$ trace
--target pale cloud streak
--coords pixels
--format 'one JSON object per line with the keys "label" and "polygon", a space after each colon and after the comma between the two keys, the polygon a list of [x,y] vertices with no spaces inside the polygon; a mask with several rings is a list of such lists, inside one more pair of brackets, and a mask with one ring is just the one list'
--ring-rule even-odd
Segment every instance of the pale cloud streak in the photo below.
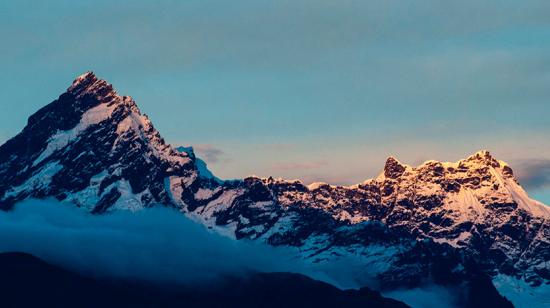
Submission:
{"label": "pale cloud streak", "polygon": [[218,163],[224,157],[225,153],[223,150],[211,144],[196,144],[198,145],[193,145],[193,149],[194,149],[198,157],[199,157],[209,163]]}

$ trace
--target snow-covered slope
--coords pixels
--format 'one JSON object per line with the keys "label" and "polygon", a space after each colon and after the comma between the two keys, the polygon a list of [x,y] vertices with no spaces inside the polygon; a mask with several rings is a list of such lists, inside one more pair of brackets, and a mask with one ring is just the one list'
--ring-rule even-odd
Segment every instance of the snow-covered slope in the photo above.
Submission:
{"label": "snow-covered slope", "polygon": [[378,177],[350,187],[334,186],[323,183],[305,185],[299,181],[251,177],[242,180],[222,181],[214,176],[189,148],[174,149],[166,143],[130,97],[118,95],[108,83],[88,72],[75,80],[65,93],[30,117],[23,131],[0,147],[0,208],[7,210],[23,199],[52,197],[99,214],[119,209],[135,210],[156,205],[176,207],[186,215],[217,231],[234,238],[263,241],[269,244],[293,247],[298,255],[321,267],[341,261],[347,262],[357,283],[375,285],[381,288],[414,287],[426,281],[445,283],[465,281],[473,272],[509,276],[534,286],[550,282],[550,229],[548,225],[549,208],[529,198],[515,178],[512,170],[507,164],[492,157],[488,151],[481,151],[456,163],[428,161],[416,167],[405,165],[390,156]]}

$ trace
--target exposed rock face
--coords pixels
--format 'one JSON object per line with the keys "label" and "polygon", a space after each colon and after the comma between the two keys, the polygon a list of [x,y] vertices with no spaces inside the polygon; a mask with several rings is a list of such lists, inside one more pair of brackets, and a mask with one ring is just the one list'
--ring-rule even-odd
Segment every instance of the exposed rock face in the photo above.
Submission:
{"label": "exposed rock face", "polygon": [[145,115],[141,114],[131,97],[117,95],[112,86],[97,78],[90,72],[79,77],[68,90],[55,101],[40,110],[29,118],[28,124],[21,133],[0,147],[0,177],[3,181],[0,185],[1,207],[7,209],[17,201],[30,197],[41,198],[50,196],[86,207],[97,214],[114,207],[135,209],[155,203],[173,204],[163,182],[165,178],[174,174],[185,175],[195,174],[194,162],[187,154],[176,151],[166,144]]}
{"label": "exposed rock face", "polygon": [[389,157],[386,162],[384,169],[384,173],[385,177],[395,179],[402,175],[405,170],[406,169],[404,165],[403,165],[394,158],[393,157]]}
{"label": "exposed rock face", "polygon": [[117,95],[111,86],[87,72],[76,79],[67,92],[29,118],[28,124],[21,133],[0,147],[0,208],[9,210],[16,202],[29,198],[53,197],[98,214],[118,209],[138,210],[142,208],[160,204],[177,208],[213,229],[232,235],[236,238],[264,241],[270,244],[294,247],[302,257],[318,263],[344,258],[351,258],[363,270],[356,273],[358,281],[377,280],[382,287],[415,286],[427,279],[443,282],[464,281],[473,267],[491,275],[498,273],[517,276],[535,285],[550,281],[550,229],[547,222],[550,212],[547,207],[529,198],[516,180],[510,167],[484,150],[456,163],[428,161],[417,167],[406,166],[390,156],[380,177],[350,187],[334,186],[318,183],[307,186],[298,181],[250,177],[243,180],[222,181],[212,176],[189,148],[174,149],[166,143],[130,97]]}

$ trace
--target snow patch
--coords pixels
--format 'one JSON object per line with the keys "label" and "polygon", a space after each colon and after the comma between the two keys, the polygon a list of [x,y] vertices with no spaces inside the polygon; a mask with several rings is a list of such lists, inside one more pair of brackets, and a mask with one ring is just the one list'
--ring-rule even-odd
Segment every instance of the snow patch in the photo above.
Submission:
{"label": "snow patch", "polygon": [[31,177],[19,186],[13,188],[6,192],[5,197],[17,196],[20,193],[26,191],[34,191],[42,189],[47,188],[51,181],[54,175],[58,173],[63,167],[63,165],[59,164],[59,161],[55,161],[47,164]]}
{"label": "snow patch", "polygon": [[[62,203],[71,203],[76,204],[80,207],[86,208],[91,211],[99,201],[101,197],[99,191],[100,184],[105,177],[109,174],[107,170],[105,170],[93,176],[90,180],[90,184],[83,190],[78,192],[72,193],[68,193],[67,198]],[[105,194],[107,190],[106,190],[102,193]]]}
{"label": "snow patch", "polygon": [[86,130],[90,126],[100,123],[109,118],[116,107],[116,104],[102,103],[84,113],[79,123],[73,129],[62,131],[57,131],[54,135],[49,138],[47,147],[33,162],[32,166],[35,166],[50,156],[55,152],[69,145],[69,143],[77,138],[79,134]]}
{"label": "snow patch", "polygon": [[115,183],[118,190],[121,194],[120,198],[116,202],[109,210],[114,210],[118,209],[123,210],[129,210],[134,212],[144,209],[141,199],[142,195],[150,194],[148,190],[146,190],[138,194],[132,193],[132,189],[129,181],[125,180],[121,180]]}
{"label": "snow patch", "polygon": [[221,187],[219,187],[214,190],[201,188],[194,194],[196,200],[205,200],[211,198],[213,195],[221,190]]}

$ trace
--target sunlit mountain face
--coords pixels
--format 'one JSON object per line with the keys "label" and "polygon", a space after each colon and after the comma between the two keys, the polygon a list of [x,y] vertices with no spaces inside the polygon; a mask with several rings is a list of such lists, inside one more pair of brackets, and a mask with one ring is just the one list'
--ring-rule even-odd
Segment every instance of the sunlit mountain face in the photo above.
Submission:
{"label": "sunlit mountain face", "polygon": [[[320,183],[305,184],[299,180],[254,177],[226,180],[217,177],[191,147],[175,147],[168,144],[131,97],[119,95],[109,83],[89,71],[75,79],[64,94],[30,116],[24,129],[0,147],[0,202],[2,226],[0,250],[6,252],[17,251],[34,255],[5,255],[7,272],[33,279],[60,281],[59,287],[73,284],[108,294],[96,299],[102,303],[117,305],[129,298],[135,303],[156,306],[305,306],[324,307],[342,301],[348,305],[371,305],[375,307],[434,307],[438,306],[465,307],[543,305],[548,302],[550,244],[549,207],[527,196],[511,166],[483,150],[455,162],[426,161],[413,167],[390,156],[377,177],[347,187]],[[55,285],[49,286],[46,293],[32,285],[48,301],[62,305],[74,304],[75,296],[57,296]],[[155,296],[143,300],[137,295],[144,290]],[[173,286],[186,286],[175,293]]]}

